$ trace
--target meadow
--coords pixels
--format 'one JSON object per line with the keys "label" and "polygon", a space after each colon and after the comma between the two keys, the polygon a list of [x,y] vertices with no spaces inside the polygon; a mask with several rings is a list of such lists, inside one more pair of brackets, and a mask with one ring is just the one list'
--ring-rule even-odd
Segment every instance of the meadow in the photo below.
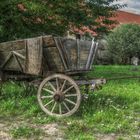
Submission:
{"label": "meadow", "polygon": [[[26,90],[25,84],[12,81],[9,81],[3,84],[0,94],[0,132],[15,139],[19,139],[23,138],[28,139],[35,139],[37,140],[46,138],[52,140],[60,137],[64,140],[103,140],[106,138],[112,138],[112,140],[140,140],[140,78],[135,79],[126,79],[108,80],[106,84],[102,86],[102,88],[88,93],[88,98],[83,100],[79,109],[73,116],[66,118],[55,118],[47,116],[40,108],[37,101],[36,95],[37,89],[31,86],[30,92]],[[129,76],[140,76],[140,67],[138,67],[136,71],[132,66],[119,66],[94,66],[92,71],[86,75],[90,78],[109,78]],[[60,134],[49,135],[44,127],[49,124],[56,124],[62,136],[57,136]]]}

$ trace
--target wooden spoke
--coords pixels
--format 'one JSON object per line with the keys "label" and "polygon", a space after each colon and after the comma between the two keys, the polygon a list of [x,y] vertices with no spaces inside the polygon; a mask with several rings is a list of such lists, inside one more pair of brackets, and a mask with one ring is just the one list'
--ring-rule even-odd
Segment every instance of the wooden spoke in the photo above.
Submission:
{"label": "wooden spoke", "polygon": [[53,102],[54,102],[53,98],[52,100],[48,102],[48,103],[44,105],[45,107]]}
{"label": "wooden spoke", "polygon": [[74,88],[74,85],[71,86],[63,92],[64,94],[73,88]]}
{"label": "wooden spoke", "polygon": [[52,114],[55,108],[57,103],[55,102],[51,111]]}
{"label": "wooden spoke", "polygon": [[61,92],[62,92],[65,86],[67,80],[64,80],[63,84],[61,88]]}
{"label": "wooden spoke", "polygon": [[44,88],[42,89],[44,90],[50,93],[50,94],[54,94],[54,92],[48,89]]}
{"label": "wooden spoke", "polygon": [[56,91],[56,89],[52,83],[50,82],[47,83],[51,86],[51,88],[54,90],[52,91]]}
{"label": "wooden spoke", "polygon": [[62,114],[62,107],[60,102],[59,107],[59,114]]}
{"label": "wooden spoke", "polygon": [[68,99],[66,99],[64,100],[74,105],[76,105],[76,103]]}
{"label": "wooden spoke", "polygon": [[56,78],[56,80],[57,92],[59,89],[59,85],[58,78]]}
{"label": "wooden spoke", "polygon": [[64,105],[67,110],[70,111],[70,110],[66,103],[64,101],[63,103]]}
{"label": "wooden spoke", "polygon": [[77,94],[66,94],[65,97],[72,97],[77,96]]}
{"label": "wooden spoke", "polygon": [[51,95],[49,96],[42,96],[41,99],[52,98],[54,97]]}

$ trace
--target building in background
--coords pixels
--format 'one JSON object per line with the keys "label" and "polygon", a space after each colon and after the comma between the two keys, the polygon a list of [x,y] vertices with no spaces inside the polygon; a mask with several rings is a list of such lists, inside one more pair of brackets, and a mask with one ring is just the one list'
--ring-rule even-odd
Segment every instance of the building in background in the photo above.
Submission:
{"label": "building in background", "polygon": [[121,24],[126,24],[131,23],[140,24],[140,14],[137,14],[129,12],[121,11],[117,11],[117,16],[114,18],[113,19],[118,21],[120,25]]}

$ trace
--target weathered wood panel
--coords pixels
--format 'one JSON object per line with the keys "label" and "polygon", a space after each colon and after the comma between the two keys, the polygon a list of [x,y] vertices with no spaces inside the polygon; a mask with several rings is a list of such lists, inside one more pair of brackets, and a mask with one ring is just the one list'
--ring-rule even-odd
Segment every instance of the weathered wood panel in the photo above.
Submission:
{"label": "weathered wood panel", "polygon": [[67,57],[68,57],[69,63],[69,71],[80,70],[86,70],[86,66],[88,59],[89,53],[90,55],[90,50],[92,43],[91,41],[79,40],[68,39],[64,38],[66,39],[61,38],[62,43],[64,48],[65,48]]}
{"label": "weathered wood panel", "polygon": [[77,68],[77,52],[78,54],[77,49],[77,44],[76,40],[70,39],[65,39],[61,38],[61,40],[62,44],[65,49],[67,56],[68,61],[69,59],[69,69],[72,70],[76,70]]}
{"label": "weathered wood panel", "polygon": [[19,40],[15,41],[11,41],[2,43],[0,43],[0,51],[13,51],[18,50],[25,49],[26,44],[26,40]]}
{"label": "weathered wood panel", "polygon": [[80,47],[80,69],[84,69],[85,71],[86,67],[86,66],[88,58],[90,51],[91,45],[91,41],[83,41],[81,39],[79,43]]}
{"label": "weathered wood panel", "polygon": [[[18,63],[14,56],[12,55],[10,59],[5,65],[5,67],[4,64],[6,61],[7,58],[8,60],[8,56],[11,54],[13,54],[13,51],[7,51],[9,52],[5,51],[2,51],[4,52],[0,52],[0,67],[4,70],[10,70],[17,71],[21,71],[21,68],[20,68]],[[25,60],[20,58],[17,56],[17,58],[21,65],[23,69],[24,72],[25,64]],[[25,56],[26,52],[25,53],[25,49],[21,50],[18,50],[16,51],[17,53],[23,55],[21,56]],[[3,65],[4,67],[2,68]]]}
{"label": "weathered wood panel", "polygon": [[43,57],[42,52],[42,37],[37,37],[39,38],[33,38],[27,39],[26,46],[26,68],[25,72],[29,74],[36,75],[40,74],[42,69],[42,55]]}
{"label": "weathered wood panel", "polygon": [[[42,70],[43,70],[47,73],[49,71],[57,72],[74,71],[82,71],[89,70],[94,56],[96,56],[94,54],[95,48],[91,49],[92,43],[91,41],[69,39],[67,38],[55,38],[51,36],[45,36],[41,37],[31,38],[25,40],[21,40],[2,43],[0,43],[0,66],[3,66],[2,65],[7,58],[10,52],[16,52],[20,54],[13,54],[17,56],[15,58],[15,56],[10,59],[4,68],[4,69],[9,70],[7,69],[21,71],[21,67],[23,72],[30,74],[36,75],[41,74]],[[21,63],[21,66],[19,69],[19,63]]]}
{"label": "weathered wood panel", "polygon": [[[92,67],[92,66],[94,59],[95,59],[98,48],[98,43],[97,41],[94,45],[94,52],[91,57],[89,68],[90,70]],[[89,57],[90,57],[90,56],[89,55]]]}
{"label": "weathered wood panel", "polygon": [[[62,62],[61,59],[60,55],[57,48],[55,47],[47,47],[49,48],[44,48],[43,50],[44,60],[44,64],[49,65],[47,67],[49,71],[60,72],[64,72],[64,67]],[[46,70],[47,72],[47,69]]]}
{"label": "weathered wood panel", "polygon": [[24,61],[20,59],[17,58],[13,55],[6,64],[3,69],[3,70],[7,70],[18,71],[23,72],[23,70],[24,64],[23,66],[24,62]]}
{"label": "weathered wood panel", "polygon": [[69,66],[68,65],[68,59],[66,53],[66,52],[63,46],[60,38],[54,38],[56,45],[56,47],[60,56],[62,63],[66,71],[67,69],[68,71]]}

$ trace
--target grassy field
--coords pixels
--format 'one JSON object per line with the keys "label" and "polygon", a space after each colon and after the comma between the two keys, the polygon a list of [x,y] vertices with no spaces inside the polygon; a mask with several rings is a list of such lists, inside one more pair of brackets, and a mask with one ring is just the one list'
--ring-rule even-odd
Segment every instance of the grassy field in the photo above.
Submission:
{"label": "grassy field", "polygon": [[[36,89],[33,88],[29,96],[26,90],[25,92],[25,87],[13,82],[7,82],[3,87],[1,91],[0,102],[0,124],[6,127],[2,130],[0,129],[3,133],[7,133],[16,139],[23,138],[31,139],[31,137],[35,139],[42,139],[46,137],[51,139],[55,139],[60,134],[54,134],[53,136],[49,136],[45,130],[45,125],[57,124],[61,133],[63,133],[61,137],[65,140],[65,139],[72,140],[112,140],[140,140],[140,79],[127,79],[123,80],[115,80],[109,81],[101,89],[94,92],[91,91],[89,94],[89,98],[83,101],[78,111],[73,116],[63,119],[58,119],[47,116],[41,110],[37,103],[36,94]],[[88,75],[88,77],[93,78],[107,78],[127,76],[140,76],[140,66],[137,71],[133,70],[132,66],[95,66],[93,70]],[[5,128],[10,125],[9,129]]]}

